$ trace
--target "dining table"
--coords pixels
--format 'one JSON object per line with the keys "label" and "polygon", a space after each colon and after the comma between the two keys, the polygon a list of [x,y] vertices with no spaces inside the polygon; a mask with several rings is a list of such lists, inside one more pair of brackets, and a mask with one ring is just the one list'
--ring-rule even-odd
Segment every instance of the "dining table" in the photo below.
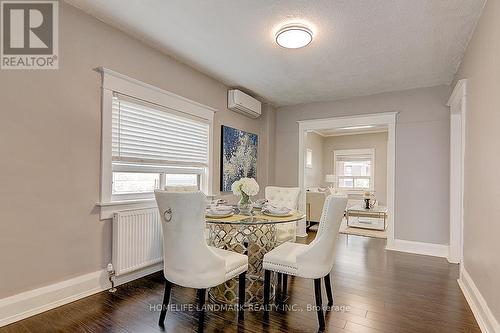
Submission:
{"label": "dining table", "polygon": [[[304,213],[295,210],[284,216],[269,216],[256,209],[249,215],[236,214],[226,217],[205,217],[208,231],[208,242],[210,246],[237,252],[248,256],[248,270],[246,276],[246,290],[245,305],[256,305],[263,304],[263,290],[264,282],[263,259],[265,254],[279,245],[278,238],[278,226],[296,222],[306,217]],[[208,290],[209,297],[212,302],[220,304],[237,304],[238,296],[238,278],[236,277]],[[277,277],[273,275],[271,279],[271,297],[274,297]]]}

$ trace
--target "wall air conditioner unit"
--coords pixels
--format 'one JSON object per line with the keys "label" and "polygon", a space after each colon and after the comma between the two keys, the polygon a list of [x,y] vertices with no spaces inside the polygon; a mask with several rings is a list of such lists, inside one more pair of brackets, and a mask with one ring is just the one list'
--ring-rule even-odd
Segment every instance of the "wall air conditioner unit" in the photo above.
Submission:
{"label": "wall air conditioner unit", "polygon": [[258,118],[261,114],[261,102],[239,90],[233,89],[235,90],[228,90],[228,109],[245,115],[252,118]]}

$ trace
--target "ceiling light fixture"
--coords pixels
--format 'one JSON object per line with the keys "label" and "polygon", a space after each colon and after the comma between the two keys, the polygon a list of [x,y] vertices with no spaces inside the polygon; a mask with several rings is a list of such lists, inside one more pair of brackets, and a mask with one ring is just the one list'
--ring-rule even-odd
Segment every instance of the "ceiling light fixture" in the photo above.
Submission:
{"label": "ceiling light fixture", "polygon": [[282,27],[276,34],[276,43],[280,46],[285,48],[294,49],[304,47],[311,43],[313,37],[313,33],[309,28],[304,25],[300,24],[289,24]]}
{"label": "ceiling light fixture", "polygon": [[362,126],[358,126],[346,127],[340,128],[338,129],[345,130],[350,130],[363,129],[372,128],[375,126],[373,125],[364,125]]}

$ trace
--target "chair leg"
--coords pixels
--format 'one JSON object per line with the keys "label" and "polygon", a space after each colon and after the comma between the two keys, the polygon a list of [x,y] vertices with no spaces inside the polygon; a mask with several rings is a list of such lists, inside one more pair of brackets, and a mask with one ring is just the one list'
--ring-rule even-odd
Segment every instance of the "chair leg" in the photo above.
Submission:
{"label": "chair leg", "polygon": [[283,273],[277,273],[277,281],[275,295],[275,304],[278,305],[281,303],[282,295],[282,285]]}
{"label": "chair leg", "polygon": [[333,304],[333,296],[332,291],[330,278],[330,274],[328,274],[324,277],[324,281],[328,299],[328,305],[330,308]]}
{"label": "chair leg", "polygon": [[159,322],[159,326],[163,327],[164,326],[164,322],[166,315],[170,297],[171,292],[172,284],[171,282],[167,280],[165,284],[165,288],[163,300],[162,305],[162,309],[160,315]]}
{"label": "chair leg", "polygon": [[270,288],[271,280],[270,282],[271,276],[271,271],[267,270],[265,270],[264,273],[264,304],[263,304],[265,312],[269,311],[270,293]]}
{"label": "chair leg", "polygon": [[204,308],[206,296],[206,289],[198,289],[198,309],[199,313],[198,326],[198,331],[203,331],[205,313]]}
{"label": "chair leg", "polygon": [[317,314],[319,326],[319,331],[323,331],[325,327],[325,322],[324,315],[322,307],[321,285],[321,278],[316,278],[318,279],[314,279],[315,296],[316,302]]}
{"label": "chair leg", "polygon": [[286,299],[287,293],[288,276],[287,274],[283,274],[282,289],[283,298]]}
{"label": "chair leg", "polygon": [[245,292],[246,272],[244,272],[239,275],[239,281],[238,286],[239,290],[238,303],[238,319],[243,319],[244,315],[245,294]]}
{"label": "chair leg", "polygon": [[287,297],[287,281],[288,275],[284,273],[280,273],[279,280],[279,285],[277,289],[279,290],[279,294],[277,294],[276,298],[276,302],[277,308],[280,312],[285,310],[285,304]]}

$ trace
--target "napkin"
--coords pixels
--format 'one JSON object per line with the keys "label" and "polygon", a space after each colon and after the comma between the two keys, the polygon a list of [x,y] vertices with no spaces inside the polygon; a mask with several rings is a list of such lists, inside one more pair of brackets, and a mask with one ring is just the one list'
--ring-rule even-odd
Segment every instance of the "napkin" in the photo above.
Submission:
{"label": "napkin", "polygon": [[213,200],[207,200],[206,203],[206,208],[209,209],[209,208],[221,205],[223,206],[223,205],[227,204],[227,201],[223,199],[217,199]]}
{"label": "napkin", "polygon": [[233,208],[232,206],[222,205],[218,205],[216,206],[212,206],[206,210],[206,214],[207,213],[211,215],[225,215],[229,214],[233,212]]}
{"label": "napkin", "polygon": [[277,207],[270,204],[267,204],[263,206],[262,210],[265,214],[266,213],[277,215],[282,215],[289,214],[292,210],[286,207]]}
{"label": "napkin", "polygon": [[257,200],[254,204],[254,207],[258,208],[262,208],[268,201],[267,199],[261,199]]}

